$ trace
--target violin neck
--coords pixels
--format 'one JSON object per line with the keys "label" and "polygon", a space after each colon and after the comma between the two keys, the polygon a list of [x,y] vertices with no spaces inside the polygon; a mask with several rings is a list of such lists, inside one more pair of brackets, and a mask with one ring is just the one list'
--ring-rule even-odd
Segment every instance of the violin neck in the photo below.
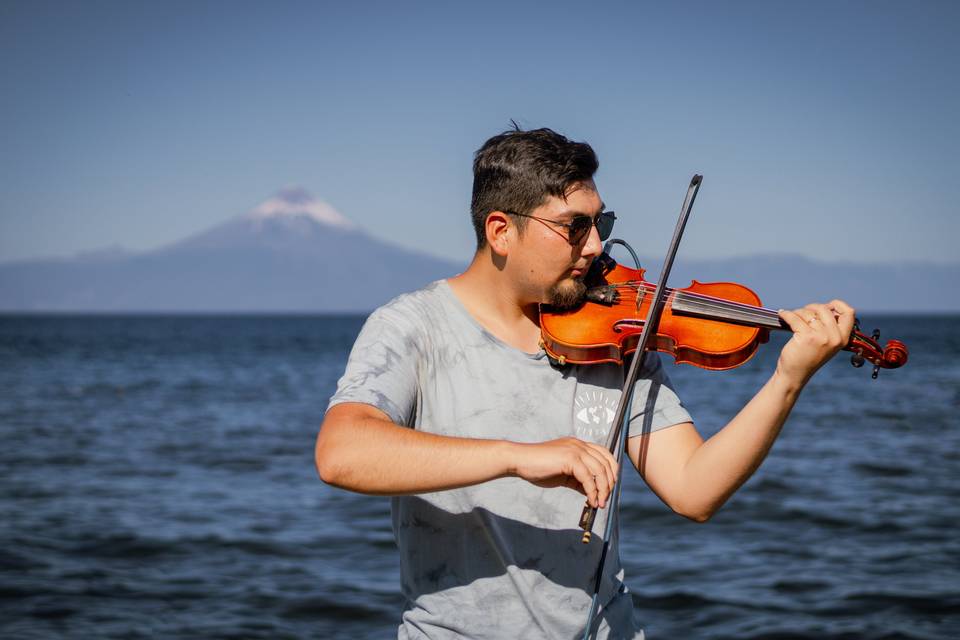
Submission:
{"label": "violin neck", "polygon": [[686,315],[725,322],[774,330],[790,330],[789,326],[780,318],[776,310],[731,301],[700,294],[696,294],[670,289],[669,291],[671,312],[678,315]]}

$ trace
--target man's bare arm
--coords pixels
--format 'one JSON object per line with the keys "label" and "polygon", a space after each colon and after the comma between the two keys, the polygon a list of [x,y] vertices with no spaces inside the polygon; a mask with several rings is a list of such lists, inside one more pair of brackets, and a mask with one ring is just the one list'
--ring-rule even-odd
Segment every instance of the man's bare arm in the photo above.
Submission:
{"label": "man's bare arm", "polygon": [[516,476],[543,487],[567,486],[584,493],[592,505],[604,506],[616,478],[616,461],[603,447],[573,438],[566,438],[533,444],[442,436],[396,425],[382,412],[373,406],[359,403],[344,403],[333,407],[328,411],[317,439],[314,459],[321,479],[331,485],[362,493],[381,495],[400,495],[446,490],[477,484],[498,478]]}
{"label": "man's bare arm", "polygon": [[795,332],[782,352],[775,372],[767,383],[727,425],[707,441],[703,441],[691,422],[630,439],[628,443],[628,455],[655,493],[676,512],[697,521],[705,521],[715,513],[724,503],[757,469],[771,448],[805,384],[817,369],[847,343],[853,323],[853,309],[841,301],[835,300],[826,305],[811,305],[793,312],[786,311],[781,314]]}

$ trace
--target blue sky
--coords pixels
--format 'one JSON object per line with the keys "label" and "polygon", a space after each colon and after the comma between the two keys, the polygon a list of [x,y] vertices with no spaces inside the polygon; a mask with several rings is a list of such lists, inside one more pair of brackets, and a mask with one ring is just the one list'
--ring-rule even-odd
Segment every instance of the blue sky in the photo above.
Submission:
{"label": "blue sky", "polygon": [[237,2],[46,2],[6,0],[0,12],[0,260],[63,255],[114,245],[140,250],[158,247],[248,210],[286,185],[301,185],[380,238],[465,262],[474,250],[468,215],[472,154],[481,143],[516,119],[523,127],[547,126],[593,145],[602,163],[597,179],[604,200],[619,214],[617,233],[646,255],[663,255],[688,181],[695,171],[706,176],[680,255],[710,257],[766,253],[795,253],[828,260],[956,262],[960,225],[957,148],[960,141],[959,4],[955,2],[474,3],[456,2],[251,3]]}

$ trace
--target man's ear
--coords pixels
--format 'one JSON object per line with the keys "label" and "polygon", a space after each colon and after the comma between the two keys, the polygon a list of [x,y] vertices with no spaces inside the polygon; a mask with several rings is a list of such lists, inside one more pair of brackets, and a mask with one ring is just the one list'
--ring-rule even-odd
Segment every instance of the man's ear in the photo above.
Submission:
{"label": "man's ear", "polygon": [[508,214],[501,211],[493,211],[488,214],[485,224],[486,240],[492,251],[497,255],[504,256],[508,253],[510,244],[516,233],[516,229],[515,225],[511,224]]}

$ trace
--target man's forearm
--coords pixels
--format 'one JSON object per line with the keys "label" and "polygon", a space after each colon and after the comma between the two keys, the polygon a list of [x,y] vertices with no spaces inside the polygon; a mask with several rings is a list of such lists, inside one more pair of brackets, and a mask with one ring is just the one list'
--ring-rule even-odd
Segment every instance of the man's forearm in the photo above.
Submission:
{"label": "man's forearm", "polygon": [[794,333],[781,350],[774,375],[733,420],[705,443],[690,423],[645,436],[630,440],[630,456],[655,492],[674,510],[694,520],[705,521],[748,479],[765,458],[805,384],[818,369],[847,343],[854,324],[854,309],[840,299],[824,304],[811,304],[793,311],[780,310],[780,316]]}
{"label": "man's forearm", "polygon": [[502,441],[447,437],[398,426],[386,420],[370,416],[354,417],[347,423],[337,420],[334,414],[332,421],[329,416],[317,439],[316,462],[321,478],[329,484],[354,491],[377,495],[401,495],[443,490],[466,486],[509,475],[507,448],[510,444]]}
{"label": "man's forearm", "polygon": [[433,492],[473,485],[502,477],[515,476],[542,487],[567,487],[583,493],[592,506],[604,506],[617,477],[617,462],[605,447],[570,437],[535,443],[519,443],[501,440],[473,439],[432,434],[395,425],[378,409],[358,403],[351,405],[339,405],[330,409],[318,436],[315,454],[316,465],[322,479],[329,484],[357,492],[380,495],[398,495]]}
{"label": "man's forearm", "polygon": [[799,395],[803,385],[790,381],[776,372],[743,409],[722,429],[694,450],[682,471],[682,498],[683,510],[696,520],[705,520],[718,510],[726,501],[757,469],[770,450]]}

